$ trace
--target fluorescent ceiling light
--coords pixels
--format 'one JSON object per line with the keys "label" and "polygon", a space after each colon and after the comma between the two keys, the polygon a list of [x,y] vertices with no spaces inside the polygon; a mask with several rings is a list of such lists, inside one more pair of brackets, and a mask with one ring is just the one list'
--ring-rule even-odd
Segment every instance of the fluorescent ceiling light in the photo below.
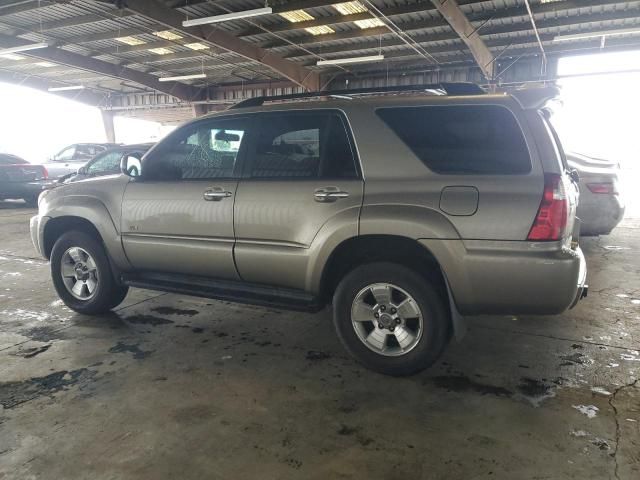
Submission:
{"label": "fluorescent ceiling light", "polygon": [[42,67],[48,68],[53,67],[57,64],[49,62],[43,61],[41,62],[36,62],[35,65]]}
{"label": "fluorescent ceiling light", "polygon": [[15,54],[11,53],[6,54],[0,55],[0,58],[11,60],[23,60],[25,57]]}
{"label": "fluorescent ceiling light", "polygon": [[314,20],[314,17],[303,10],[294,10],[292,11],[285,12],[278,14],[282,17],[288,20],[293,23],[296,23],[305,21]]}
{"label": "fluorescent ceiling light", "polygon": [[47,48],[49,44],[41,42],[43,43],[35,43],[14,47],[7,48],[3,49],[0,49],[0,55],[3,55],[28,51],[38,49]]}
{"label": "fluorescent ceiling light", "polygon": [[376,18],[370,18],[372,19],[358,20],[353,22],[360,28],[363,29],[384,26],[384,24],[380,19]]}
{"label": "fluorescent ceiling light", "polygon": [[337,10],[337,11],[343,15],[347,15],[361,13],[368,11],[368,10],[361,2],[357,1],[351,1],[347,2],[344,2],[331,5]]}
{"label": "fluorescent ceiling light", "polygon": [[572,34],[562,35],[556,36],[553,41],[555,42],[560,41],[581,40],[579,39],[596,38],[618,35],[629,34],[636,34],[640,33],[640,28],[629,28],[627,29],[609,30],[605,30],[597,32],[589,32]]}
{"label": "fluorescent ceiling light", "polygon": [[172,50],[162,47],[158,47],[160,48],[152,48],[147,50],[151,52],[160,55],[164,55],[172,53]]}
{"label": "fluorescent ceiling light", "polygon": [[200,42],[196,42],[192,43],[188,43],[184,45],[186,47],[196,51],[201,50],[207,49],[210,48],[206,45]]}
{"label": "fluorescent ceiling light", "polygon": [[140,39],[130,36],[124,36],[126,37],[121,37],[115,38],[115,40],[128,45],[133,46],[145,44],[146,42]]}
{"label": "fluorescent ceiling light", "polygon": [[235,12],[231,12],[231,13],[214,16],[206,17],[183,21],[182,26],[187,27],[221,22],[259,16],[272,13],[272,7],[265,7],[264,8]]}
{"label": "fluorescent ceiling light", "polygon": [[202,73],[198,74],[194,74],[178,76],[166,77],[160,77],[158,80],[161,82],[173,81],[184,80],[195,79],[206,78],[206,74]]}
{"label": "fluorescent ceiling light", "polygon": [[73,85],[73,86],[53,87],[48,88],[48,91],[51,92],[63,91],[80,90],[84,89],[85,87],[81,85]]}
{"label": "fluorescent ceiling light", "polygon": [[176,40],[181,39],[184,37],[180,35],[175,33],[170,30],[164,30],[166,31],[161,31],[153,32],[153,35],[168,40]]}
{"label": "fluorescent ceiling light", "polygon": [[322,35],[326,34],[335,33],[335,32],[331,27],[324,25],[322,26],[318,26],[305,28],[305,30],[313,35]]}
{"label": "fluorescent ceiling light", "polygon": [[365,56],[345,58],[325,60],[321,60],[317,62],[317,66],[330,65],[338,65],[359,63],[363,63],[374,62],[384,60],[384,55],[374,55],[370,56]]}

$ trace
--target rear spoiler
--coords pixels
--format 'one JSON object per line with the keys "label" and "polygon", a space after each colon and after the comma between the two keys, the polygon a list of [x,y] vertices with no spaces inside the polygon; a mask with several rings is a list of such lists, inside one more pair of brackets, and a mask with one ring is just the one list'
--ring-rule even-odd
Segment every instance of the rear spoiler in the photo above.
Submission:
{"label": "rear spoiler", "polygon": [[542,108],[550,101],[556,98],[560,95],[560,88],[556,86],[547,86],[543,87],[516,89],[509,91],[509,94],[520,104],[523,109],[530,109],[537,110]]}

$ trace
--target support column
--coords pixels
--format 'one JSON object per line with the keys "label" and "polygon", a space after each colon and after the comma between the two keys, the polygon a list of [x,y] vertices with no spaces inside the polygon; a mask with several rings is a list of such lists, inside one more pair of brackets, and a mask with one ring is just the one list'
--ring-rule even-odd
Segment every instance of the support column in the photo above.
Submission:
{"label": "support column", "polygon": [[193,114],[194,118],[196,118],[204,115],[208,113],[208,105],[206,104],[193,104],[192,106]]}
{"label": "support column", "polygon": [[112,143],[116,143],[116,138],[114,124],[113,113],[110,111],[101,110],[101,114],[104,128],[107,140],[107,142]]}

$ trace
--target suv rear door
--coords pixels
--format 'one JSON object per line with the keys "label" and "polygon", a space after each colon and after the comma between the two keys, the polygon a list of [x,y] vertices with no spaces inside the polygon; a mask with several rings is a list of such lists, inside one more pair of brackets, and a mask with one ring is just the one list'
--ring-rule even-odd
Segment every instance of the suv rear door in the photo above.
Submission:
{"label": "suv rear door", "polygon": [[310,248],[321,229],[337,221],[354,236],[358,234],[358,222],[363,196],[363,183],[354,147],[345,119],[339,112],[330,110],[261,112],[254,115],[255,131],[247,155],[247,164],[239,187],[234,210],[234,221],[236,238],[235,259],[240,276],[246,281],[303,289]]}
{"label": "suv rear door", "polygon": [[141,176],[131,180],[127,186],[123,198],[121,228],[123,245],[127,256],[136,269],[141,270],[213,277],[228,279],[238,279],[233,257],[234,234],[233,229],[233,207],[246,139],[248,120],[243,118],[212,118],[190,124],[176,131],[150,151],[143,159]]}

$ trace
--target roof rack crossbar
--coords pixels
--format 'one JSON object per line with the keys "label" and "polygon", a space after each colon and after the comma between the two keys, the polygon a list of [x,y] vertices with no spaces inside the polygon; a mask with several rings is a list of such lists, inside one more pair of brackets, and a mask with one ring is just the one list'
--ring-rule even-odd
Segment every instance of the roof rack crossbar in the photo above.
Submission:
{"label": "roof rack crossbar", "polygon": [[329,91],[297,93],[273,96],[260,96],[248,98],[240,101],[229,108],[236,109],[260,106],[269,101],[279,101],[326,97],[349,97],[355,95],[401,92],[420,91],[428,91],[439,90],[448,95],[477,95],[487,93],[478,84],[465,82],[453,83],[441,82],[443,83],[384,87],[372,87],[356,89],[333,90]]}

